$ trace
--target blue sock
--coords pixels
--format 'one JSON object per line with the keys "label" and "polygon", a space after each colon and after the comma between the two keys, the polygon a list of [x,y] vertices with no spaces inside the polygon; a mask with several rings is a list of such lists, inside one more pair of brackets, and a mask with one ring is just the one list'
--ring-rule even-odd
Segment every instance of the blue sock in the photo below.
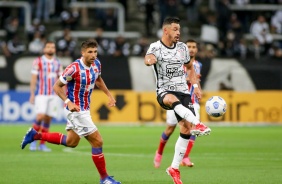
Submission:
{"label": "blue sock", "polygon": [[170,136],[167,136],[163,131],[161,138],[162,136],[162,139],[166,141],[167,140],[168,140]]}
{"label": "blue sock", "polygon": [[62,145],[67,146],[66,142],[67,136],[65,135],[63,135],[61,143]]}
{"label": "blue sock", "polygon": [[96,148],[92,147],[92,153],[93,155],[97,155],[102,153],[102,147],[98,148]]}

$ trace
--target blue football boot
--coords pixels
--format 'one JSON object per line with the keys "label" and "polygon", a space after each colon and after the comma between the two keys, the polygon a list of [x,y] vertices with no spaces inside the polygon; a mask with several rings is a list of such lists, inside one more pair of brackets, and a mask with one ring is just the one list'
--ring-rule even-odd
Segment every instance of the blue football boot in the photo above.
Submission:
{"label": "blue football boot", "polygon": [[113,178],[113,176],[108,176],[105,178],[100,180],[100,184],[121,184],[121,182],[117,181],[116,182]]}
{"label": "blue football boot", "polygon": [[38,132],[36,131],[32,128],[30,128],[27,132],[23,139],[21,143],[21,148],[24,149],[26,145],[34,141],[34,137],[33,139],[34,135]]}

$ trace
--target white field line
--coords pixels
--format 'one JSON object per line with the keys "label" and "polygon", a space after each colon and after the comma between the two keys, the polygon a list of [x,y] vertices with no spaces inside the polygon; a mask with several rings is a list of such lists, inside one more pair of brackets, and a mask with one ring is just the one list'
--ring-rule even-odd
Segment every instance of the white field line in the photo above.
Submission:
{"label": "white field line", "polygon": [[[220,160],[222,159],[220,158],[233,156],[240,160],[250,160],[250,158],[246,158],[246,153],[241,152],[238,152],[234,153],[203,153],[195,155],[191,155],[191,157],[196,158],[200,158],[207,157],[211,158],[215,160]],[[125,157],[133,157],[152,158],[154,157],[154,153],[150,154],[145,154],[125,153],[114,153],[106,152],[104,153],[106,156]],[[76,149],[70,148],[64,148],[63,151],[64,152],[72,153],[82,155],[87,155],[87,156],[91,154],[90,151],[81,151],[90,148],[87,146],[81,146],[83,147],[79,147],[79,149],[75,148]],[[247,154],[252,156],[252,158],[251,160],[265,160],[265,155],[268,155],[272,153],[253,153],[251,154]],[[282,153],[273,155],[274,157],[269,158],[266,160],[277,161],[282,161]]]}
{"label": "white field line", "polygon": [[[146,157],[150,158],[153,156],[150,154],[133,154],[117,153],[112,153],[106,152],[108,153],[104,153],[105,155],[110,156],[128,157]],[[81,155],[89,155],[91,154],[90,151],[81,151],[76,149],[70,148],[64,148],[63,150],[64,152],[73,153]],[[82,148],[81,146],[80,148]],[[89,148],[88,146],[87,148]]]}

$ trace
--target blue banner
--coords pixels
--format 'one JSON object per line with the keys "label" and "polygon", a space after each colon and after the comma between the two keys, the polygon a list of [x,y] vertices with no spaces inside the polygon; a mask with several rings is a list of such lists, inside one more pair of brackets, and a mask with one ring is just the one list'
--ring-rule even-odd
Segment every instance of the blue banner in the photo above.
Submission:
{"label": "blue banner", "polygon": [[[34,105],[29,102],[30,93],[28,92],[24,92],[8,91],[6,92],[0,92],[0,123],[26,123],[30,122],[31,123],[35,120],[35,116]],[[63,108],[59,108],[59,112],[57,118],[53,118],[52,123],[65,123],[66,121],[64,114],[63,104],[62,107]]]}

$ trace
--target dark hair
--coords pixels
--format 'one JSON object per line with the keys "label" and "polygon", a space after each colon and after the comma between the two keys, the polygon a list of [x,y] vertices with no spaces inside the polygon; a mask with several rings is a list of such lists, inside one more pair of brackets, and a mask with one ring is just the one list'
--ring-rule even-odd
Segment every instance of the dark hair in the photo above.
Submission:
{"label": "dark hair", "polygon": [[186,43],[190,42],[198,44],[194,39],[189,39],[184,43],[188,44]]}
{"label": "dark hair", "polygon": [[161,26],[169,25],[173,23],[179,24],[180,23],[180,19],[176,17],[169,17],[165,18],[165,20],[163,21],[163,25]]}
{"label": "dark hair", "polygon": [[98,45],[97,41],[93,39],[88,39],[90,40],[83,41],[81,44],[81,49],[93,48],[97,48],[98,46]]}
{"label": "dark hair", "polygon": [[44,48],[45,48],[47,44],[55,44],[55,42],[50,40],[46,41],[44,44]]}

